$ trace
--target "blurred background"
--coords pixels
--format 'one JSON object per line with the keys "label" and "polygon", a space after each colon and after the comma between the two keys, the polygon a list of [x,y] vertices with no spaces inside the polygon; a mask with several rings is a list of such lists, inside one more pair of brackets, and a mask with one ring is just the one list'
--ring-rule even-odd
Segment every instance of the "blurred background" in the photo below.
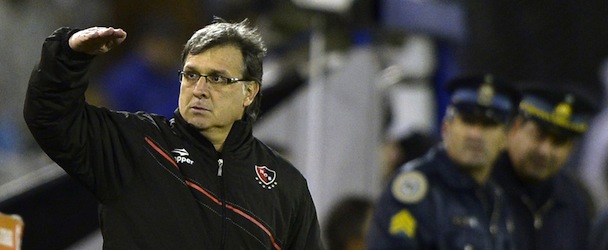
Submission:
{"label": "blurred background", "polygon": [[[0,116],[0,213],[20,214],[25,222],[23,249],[101,249],[96,203],[92,196],[66,176],[38,147],[27,130],[22,117],[23,100],[30,73],[38,59],[43,40],[59,27],[113,26],[123,28],[128,34],[127,41],[111,52],[97,58],[90,74],[92,81],[86,97],[90,103],[119,110],[136,111],[143,110],[171,117],[177,105],[179,59],[182,46],[194,31],[210,23],[215,15],[230,21],[240,21],[246,18],[260,29],[269,50],[264,66],[262,113],[254,128],[254,134],[287,157],[306,177],[317,208],[321,225],[326,226],[331,211],[342,201],[356,197],[358,204],[368,204],[376,198],[393,169],[439,140],[438,126],[447,102],[443,82],[460,73],[493,73],[508,80],[567,80],[587,90],[605,107],[605,85],[608,79],[608,34],[608,1],[541,0],[535,1],[513,0],[215,0],[120,0],[0,0]],[[590,190],[598,211],[608,206],[606,171],[608,143],[608,112],[601,112],[567,166],[579,175]]]}

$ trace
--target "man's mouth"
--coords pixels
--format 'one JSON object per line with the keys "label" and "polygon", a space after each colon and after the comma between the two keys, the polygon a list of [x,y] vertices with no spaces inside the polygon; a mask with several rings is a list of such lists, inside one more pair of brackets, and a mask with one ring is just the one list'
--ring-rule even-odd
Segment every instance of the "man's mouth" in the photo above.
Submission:
{"label": "man's mouth", "polygon": [[202,106],[196,105],[194,105],[189,108],[192,110],[192,111],[197,113],[202,112],[208,112],[211,110]]}

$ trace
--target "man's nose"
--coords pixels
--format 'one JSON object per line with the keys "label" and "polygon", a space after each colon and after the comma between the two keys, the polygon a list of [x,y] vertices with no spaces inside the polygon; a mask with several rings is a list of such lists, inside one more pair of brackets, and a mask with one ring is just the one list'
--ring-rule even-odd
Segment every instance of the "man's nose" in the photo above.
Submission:
{"label": "man's nose", "polygon": [[208,93],[209,89],[210,86],[205,77],[200,77],[196,83],[195,84],[193,91],[193,95],[199,98],[206,97]]}
{"label": "man's nose", "polygon": [[468,135],[475,138],[482,137],[483,135],[484,125],[478,122],[476,123],[468,125],[470,126],[468,130]]}
{"label": "man's nose", "polygon": [[538,146],[538,151],[545,155],[547,155],[550,153],[554,146],[553,143],[549,137],[546,137],[539,141]]}

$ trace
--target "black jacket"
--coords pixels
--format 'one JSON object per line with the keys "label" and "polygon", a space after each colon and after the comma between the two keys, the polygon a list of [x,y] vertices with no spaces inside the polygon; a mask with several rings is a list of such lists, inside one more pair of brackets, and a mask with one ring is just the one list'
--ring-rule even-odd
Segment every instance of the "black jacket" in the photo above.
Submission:
{"label": "black jacket", "polygon": [[555,177],[543,183],[532,185],[525,184],[517,179],[510,160],[507,154],[503,153],[500,157],[494,169],[493,176],[498,184],[504,188],[513,216],[515,224],[514,240],[517,244],[517,249],[548,249],[587,249],[592,216],[589,194],[575,179],[562,169]]}
{"label": "black jacket", "polygon": [[483,185],[479,185],[468,175],[459,170],[449,158],[443,146],[431,149],[425,156],[409,162],[403,166],[382,195],[376,207],[367,237],[368,249],[484,249],[503,250],[514,249],[511,240],[510,224],[512,225],[503,192],[499,187],[490,181]]}
{"label": "black jacket", "polygon": [[61,28],[45,40],[41,60],[32,73],[25,103],[24,115],[29,128],[42,149],[70,175],[77,179],[95,194],[101,204],[100,219],[105,249],[322,249],[316,211],[305,180],[299,171],[252,135],[252,123],[237,120],[230,131],[221,154],[216,151],[211,143],[180,117],[178,112],[173,120],[142,112],[136,113],[116,112],[86,104],[84,94],[88,84],[86,74],[93,57],[72,51],[66,41],[75,30]]}

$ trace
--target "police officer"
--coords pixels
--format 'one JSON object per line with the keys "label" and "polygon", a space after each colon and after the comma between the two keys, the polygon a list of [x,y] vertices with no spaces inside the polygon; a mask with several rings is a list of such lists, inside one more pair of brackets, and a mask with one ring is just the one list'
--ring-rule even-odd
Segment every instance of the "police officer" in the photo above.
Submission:
{"label": "police officer", "polygon": [[452,80],[447,83],[450,100],[441,128],[442,142],[432,149],[424,156],[414,160],[401,167],[381,196],[376,206],[368,234],[367,243],[369,249],[511,249],[508,213],[505,208],[506,204],[501,189],[489,180],[492,166],[505,145],[506,137],[506,126],[511,116],[518,95],[514,89],[505,82],[497,80],[491,74],[480,76],[463,76]]}
{"label": "police officer", "polygon": [[583,92],[580,85],[536,82],[530,82],[523,84],[523,91],[518,113],[513,120],[508,132],[508,150],[499,158],[493,174],[497,183],[503,187],[508,198],[515,224],[514,239],[518,249],[586,249],[591,217],[591,208],[588,194],[567,169],[563,168],[581,135],[586,131],[589,121],[597,108],[598,100]]}

